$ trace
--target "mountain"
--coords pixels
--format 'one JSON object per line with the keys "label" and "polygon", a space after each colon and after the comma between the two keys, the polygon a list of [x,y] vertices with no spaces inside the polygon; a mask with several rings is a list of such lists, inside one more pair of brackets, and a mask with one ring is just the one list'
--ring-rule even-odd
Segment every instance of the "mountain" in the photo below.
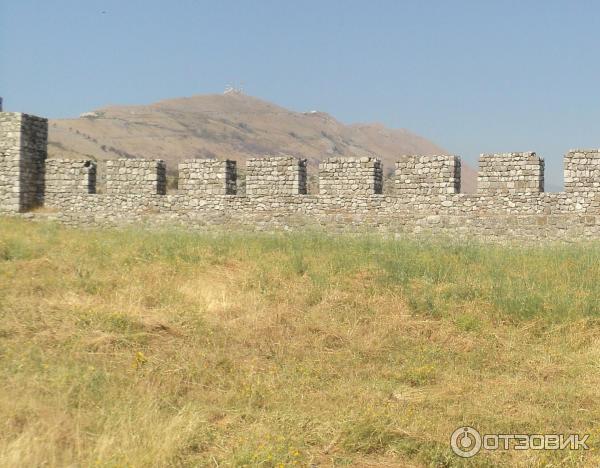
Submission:
{"label": "mountain", "polygon": [[[385,175],[392,174],[397,157],[404,154],[449,154],[427,139],[403,129],[389,129],[380,124],[361,124],[345,125],[326,113],[318,111],[294,112],[268,102],[236,92],[220,95],[204,95],[166,100],[148,105],[130,106],[111,106],[82,114],[79,118],[50,120],[49,133],[49,158],[90,158],[98,161],[125,157],[159,159],[165,160],[170,171],[175,171],[179,162],[184,159],[213,157],[235,159],[241,164],[249,157],[268,155],[286,154],[308,159],[310,172],[315,173],[318,162],[330,156],[377,156],[383,160]],[[463,192],[473,191],[476,173],[466,165],[463,170]]]}

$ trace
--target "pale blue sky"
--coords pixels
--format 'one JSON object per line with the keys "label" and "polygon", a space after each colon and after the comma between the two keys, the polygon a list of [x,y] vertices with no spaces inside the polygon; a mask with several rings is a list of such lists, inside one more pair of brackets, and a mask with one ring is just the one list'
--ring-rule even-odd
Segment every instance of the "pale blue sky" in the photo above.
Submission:
{"label": "pale blue sky", "polygon": [[319,109],[348,123],[374,121],[415,131],[475,165],[479,153],[534,150],[547,159],[547,180],[554,185],[562,184],[562,154],[573,147],[600,147],[600,1],[317,1],[67,0],[0,0],[0,93],[5,99],[5,110],[29,112],[49,117],[65,117],[110,104],[147,103],[170,97],[222,92],[226,84],[243,82],[247,93],[299,111]]}

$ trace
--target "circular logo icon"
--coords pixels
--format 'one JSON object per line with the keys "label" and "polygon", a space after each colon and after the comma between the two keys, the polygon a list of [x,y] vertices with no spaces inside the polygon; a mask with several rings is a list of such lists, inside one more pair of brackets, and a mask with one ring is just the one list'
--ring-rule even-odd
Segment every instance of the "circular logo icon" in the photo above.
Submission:
{"label": "circular logo icon", "polygon": [[482,444],[481,434],[476,429],[467,426],[456,429],[451,436],[450,444],[454,453],[459,456],[465,458],[469,458],[475,456],[480,451]]}

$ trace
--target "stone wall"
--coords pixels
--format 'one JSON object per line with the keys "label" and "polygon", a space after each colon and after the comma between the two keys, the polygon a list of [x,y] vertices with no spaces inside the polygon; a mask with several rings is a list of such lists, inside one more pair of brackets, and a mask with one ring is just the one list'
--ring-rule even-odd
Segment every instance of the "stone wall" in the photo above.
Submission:
{"label": "stone wall", "polygon": [[538,193],[544,191],[544,160],[538,157],[535,152],[524,152],[522,153],[482,154],[479,161],[479,169],[477,187],[478,192],[491,194],[498,193]]}
{"label": "stone wall", "polygon": [[22,113],[21,163],[20,167],[21,173],[21,210],[27,210],[42,205],[43,201],[45,186],[45,162],[47,157],[48,123],[46,119],[28,115]]}
{"label": "stone wall", "polygon": [[396,166],[395,189],[382,194],[382,164],[375,158],[332,158],[320,164],[320,194],[306,194],[306,162],[288,156],[248,160],[247,194],[234,194],[235,166],[233,161],[185,161],[180,168],[180,191],[166,195],[166,168],[163,161],[135,160],[107,161],[105,170],[106,193],[94,193],[95,165],[89,161],[48,160],[45,166],[46,120],[20,114],[0,113],[0,211],[13,213],[27,210],[36,204],[45,185],[46,204],[54,209],[22,215],[35,218],[51,218],[73,226],[117,226],[127,224],[154,226],[176,226],[205,230],[323,230],[335,232],[375,232],[390,235],[445,235],[453,238],[501,241],[580,240],[600,239],[600,152],[596,150],[573,150],[565,156],[565,192],[543,193],[544,163],[533,152],[482,156],[479,193],[473,194],[457,193],[460,182],[460,160],[452,156],[402,156]]}
{"label": "stone wall", "polygon": [[409,155],[405,156],[401,156],[396,163],[394,183],[395,193],[402,195],[428,195],[458,193],[460,192],[461,173],[461,164],[460,160],[457,156],[441,155]]}
{"label": "stone wall", "polygon": [[341,233],[375,233],[394,236],[426,236],[433,235],[465,240],[534,242],[563,240],[567,241],[600,239],[600,200],[590,199],[580,204],[564,193],[499,194],[498,195],[458,194],[402,197],[393,195],[362,195],[354,197],[317,195],[239,196],[219,196],[195,197],[182,194],[140,197],[128,195],[77,195],[68,200],[53,218],[65,224],[75,226],[118,226],[130,224],[152,227],[181,227],[198,230],[321,231]]}
{"label": "stone wall", "polygon": [[[600,195],[586,193],[576,197],[569,193],[524,192],[520,193],[499,192],[492,194],[429,193],[353,194],[347,191],[336,194],[268,194],[238,195],[200,194],[182,191],[168,195],[131,193],[99,194],[74,193],[64,194],[56,202],[57,213],[50,215],[38,213],[34,216],[51,216],[64,223],[76,226],[117,226],[127,224],[155,226],[180,226],[192,229],[209,230],[215,229],[288,230],[324,230],[332,232],[375,232],[394,235],[445,235],[453,238],[497,241],[514,240],[523,241],[600,239]],[[265,170],[265,178],[271,173]]]}
{"label": "stone wall", "polygon": [[600,150],[596,149],[584,150],[586,149],[576,149],[568,152],[564,160],[564,180],[565,192],[579,196],[588,197],[600,192]]}
{"label": "stone wall", "polygon": [[89,160],[49,159],[46,162],[45,194],[44,199],[45,205],[50,206],[60,204],[60,199],[75,194],[92,194],[96,192],[96,163]]}
{"label": "stone wall", "polygon": [[381,160],[370,157],[362,157],[360,158],[328,158],[319,164],[319,193],[323,195],[329,195],[352,196],[360,195],[381,194],[383,189],[383,170]]}
{"label": "stone wall", "polygon": [[160,160],[126,159],[119,159],[106,162],[105,185],[105,193],[114,195],[119,194],[134,194],[139,195],[166,194],[166,165],[164,161]]}
{"label": "stone wall", "polygon": [[20,163],[21,151],[20,142],[21,136],[20,131],[21,125],[21,121],[18,115],[10,113],[0,113],[0,212],[16,212],[20,211]]}
{"label": "stone wall", "polygon": [[236,194],[236,183],[237,177],[236,166],[236,162],[231,160],[194,159],[184,161],[179,164],[178,190],[182,193],[186,193],[192,195],[232,195]]}
{"label": "stone wall", "polygon": [[307,176],[305,159],[299,159],[289,156],[276,157],[252,158],[247,160],[246,169],[246,196],[253,196],[282,195],[306,194],[306,182]]}
{"label": "stone wall", "polygon": [[47,155],[47,145],[48,127],[46,119],[20,113],[0,112],[0,212],[19,212],[28,210],[43,203],[44,189],[44,176],[45,162]]}

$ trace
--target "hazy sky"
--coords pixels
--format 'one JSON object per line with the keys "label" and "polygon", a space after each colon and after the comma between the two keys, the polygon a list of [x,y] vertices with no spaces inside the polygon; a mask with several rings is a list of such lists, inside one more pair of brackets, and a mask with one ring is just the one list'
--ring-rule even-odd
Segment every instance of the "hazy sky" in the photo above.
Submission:
{"label": "hazy sky", "polygon": [[479,153],[534,150],[546,159],[548,182],[562,185],[562,155],[570,148],[600,146],[600,2],[565,1],[326,1],[313,1],[71,0],[0,0],[0,94],[5,98],[5,110],[29,112],[49,117],[65,117],[110,104],[149,103],[163,98],[222,92],[228,83],[243,83],[247,93],[299,111],[316,109],[328,112],[345,123],[379,121],[389,126],[411,129],[475,165]]}

